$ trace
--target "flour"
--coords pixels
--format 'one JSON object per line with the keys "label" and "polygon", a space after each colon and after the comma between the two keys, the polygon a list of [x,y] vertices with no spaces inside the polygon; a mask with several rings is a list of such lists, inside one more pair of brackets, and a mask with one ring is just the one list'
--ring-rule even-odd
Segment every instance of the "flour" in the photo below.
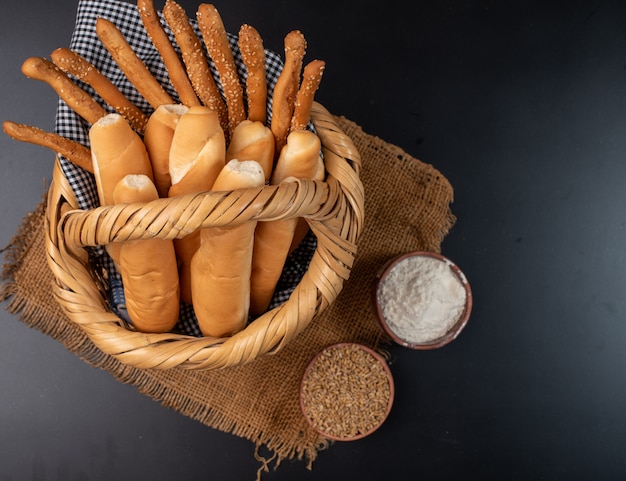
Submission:
{"label": "flour", "polygon": [[463,283],[446,262],[427,256],[412,256],[401,261],[391,269],[379,288],[378,299],[384,317],[390,329],[400,338],[409,343],[426,343],[443,337],[463,313],[466,302],[466,293]]}

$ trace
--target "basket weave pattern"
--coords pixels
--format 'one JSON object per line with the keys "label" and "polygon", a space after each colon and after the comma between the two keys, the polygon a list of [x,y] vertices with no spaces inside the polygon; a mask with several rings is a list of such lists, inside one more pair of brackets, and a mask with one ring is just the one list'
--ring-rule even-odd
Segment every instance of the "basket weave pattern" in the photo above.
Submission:
{"label": "basket weave pattern", "polygon": [[[341,131],[330,112],[316,102],[312,112],[312,121],[321,140],[327,175],[326,181],[306,180],[228,192],[208,192],[135,204],[100,207],[86,211],[78,209],[76,197],[56,161],[48,196],[46,242],[48,263],[55,278],[54,295],[69,318],[80,326],[99,349],[127,364],[140,368],[170,369],[174,368],[210,370],[245,364],[260,356],[277,351],[305,328],[339,295],[352,267],[363,222],[364,194],[360,179],[361,159],[352,141]],[[174,333],[148,334],[136,331],[109,309],[106,295],[107,283],[100,272],[92,266],[86,248],[122,241],[154,238],[165,239],[179,238],[202,228],[239,224],[251,220],[261,221],[304,216],[317,239],[317,247],[307,271],[287,301],[256,319],[243,330],[229,338],[196,337]]]}

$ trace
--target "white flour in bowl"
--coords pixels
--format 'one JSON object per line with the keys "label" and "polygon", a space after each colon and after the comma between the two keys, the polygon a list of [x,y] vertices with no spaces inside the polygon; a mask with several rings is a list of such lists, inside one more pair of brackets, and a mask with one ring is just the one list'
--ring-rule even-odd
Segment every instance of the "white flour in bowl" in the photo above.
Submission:
{"label": "white flour in bowl", "polygon": [[409,343],[418,344],[433,341],[445,335],[463,313],[466,302],[466,292],[462,282],[447,262],[428,256],[411,256],[401,261],[391,269],[378,290],[378,300],[385,320],[391,330],[400,338]]}

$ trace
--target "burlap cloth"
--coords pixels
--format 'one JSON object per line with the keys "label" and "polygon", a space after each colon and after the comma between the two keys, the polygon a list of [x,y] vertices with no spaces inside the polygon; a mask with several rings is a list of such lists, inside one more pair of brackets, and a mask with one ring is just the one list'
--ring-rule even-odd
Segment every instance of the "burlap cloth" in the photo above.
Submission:
{"label": "burlap cloth", "polygon": [[432,166],[413,158],[399,148],[366,133],[351,120],[337,117],[338,124],[352,140],[361,154],[363,163],[362,178],[365,190],[365,226],[359,242],[359,251],[350,277],[336,301],[297,338],[275,355],[267,355],[247,365],[218,371],[142,370],[127,366],[96,349],[79,327],[68,320],[51,293],[52,274],[47,265],[44,246],[44,202],[26,217],[11,243],[5,248],[0,299],[9,311],[19,315],[20,320],[59,341],[68,349],[93,366],[108,371],[119,381],[133,385],[142,393],[166,406],[207,426],[245,438],[271,453],[263,468],[271,461],[277,464],[284,459],[303,459],[310,468],[320,449],[328,446],[328,442],[310,429],[299,409],[299,383],[305,366],[320,348],[341,341],[354,341],[380,350],[387,340],[377,324],[370,303],[370,289],[376,273],[383,263],[394,256],[412,250],[440,251],[442,240],[456,220],[450,210],[454,192],[447,179]]}

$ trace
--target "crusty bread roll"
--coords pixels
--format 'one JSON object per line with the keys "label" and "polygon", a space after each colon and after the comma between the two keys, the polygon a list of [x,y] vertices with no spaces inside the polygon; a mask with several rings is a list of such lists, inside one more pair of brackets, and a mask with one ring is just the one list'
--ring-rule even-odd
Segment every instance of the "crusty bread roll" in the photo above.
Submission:
{"label": "crusty bread roll", "polygon": [[152,169],[147,151],[141,137],[132,129],[130,125],[120,114],[112,113],[103,117],[91,126],[89,134],[91,152],[94,172],[99,197],[101,205],[110,205],[114,203],[112,195],[114,188],[121,179],[129,174],[145,174],[152,180]]}
{"label": "crusty bread roll", "polygon": [[[174,327],[178,319],[179,309],[179,287],[177,262],[172,240],[162,239],[124,241],[119,244],[119,266],[123,284],[127,311],[134,326],[139,332],[168,332]],[[149,202],[159,197],[155,186],[148,176],[142,174],[136,175],[130,174],[120,180],[113,191],[113,199],[115,203]]]}
{"label": "crusty bread roll", "polygon": [[167,197],[169,189],[171,185],[171,178],[169,170],[169,164],[170,150],[175,129],[179,119],[188,110],[187,106],[180,104],[167,104],[159,107],[151,114],[145,128],[144,139],[144,143],[148,152],[153,172],[154,182],[160,197]]}
{"label": "crusty bread roll", "polygon": [[[255,233],[254,250],[252,264],[250,294],[250,314],[257,316],[261,314],[268,308],[288,255],[294,242],[294,237],[299,221],[298,217],[273,221],[262,221],[258,223]],[[272,176],[271,183],[276,184],[296,178],[305,179],[312,179],[320,175],[320,155],[321,143],[319,137],[310,131],[299,130],[290,133],[287,138],[287,143],[282,149]]]}
{"label": "crusty bread roll", "polygon": [[[221,126],[219,116],[216,112],[205,106],[193,106],[179,118],[172,140],[169,165],[172,185],[169,190],[169,197],[188,194],[204,192],[210,190],[215,180],[225,165],[225,156],[226,150],[224,132]],[[191,258],[200,245],[200,232],[196,231],[183,238],[175,240],[175,247],[180,263],[180,272],[181,300],[187,303],[192,304],[191,276],[190,272]]]}
{"label": "crusty bread roll", "polygon": [[258,121],[244,120],[237,125],[233,132],[230,143],[227,150],[226,157],[227,162],[233,159],[244,160],[256,160],[260,164],[264,171],[266,182],[269,181],[273,167],[275,142],[273,134],[269,127]]}
{"label": "crusty bread roll", "polygon": [[[191,271],[193,306],[201,331],[205,336],[220,337],[232,335],[245,327],[248,317],[250,298],[250,278],[252,254],[256,221],[249,221],[239,225],[224,227],[212,227],[201,230],[201,245],[192,260]],[[214,183],[213,191],[222,191],[261,186],[266,182],[263,171],[259,163],[252,160],[240,161],[235,159],[228,162]]]}
{"label": "crusty bread roll", "polygon": [[[90,127],[89,134],[93,168],[100,205],[114,205],[113,191],[120,180],[129,174],[145,174],[152,180],[152,169],[146,148],[139,135],[133,130],[128,122],[122,115],[115,113],[105,115]],[[113,243],[107,246],[107,250],[115,262],[119,265],[119,244]]]}
{"label": "crusty bread roll", "polygon": [[[292,254],[296,250],[300,244],[304,239],[308,233],[310,229],[308,222],[305,218],[299,218],[293,237],[291,245],[289,249],[288,255]],[[318,167],[316,172],[312,180],[316,180],[323,181],[326,177],[326,173],[324,161],[321,155],[318,160]]]}

